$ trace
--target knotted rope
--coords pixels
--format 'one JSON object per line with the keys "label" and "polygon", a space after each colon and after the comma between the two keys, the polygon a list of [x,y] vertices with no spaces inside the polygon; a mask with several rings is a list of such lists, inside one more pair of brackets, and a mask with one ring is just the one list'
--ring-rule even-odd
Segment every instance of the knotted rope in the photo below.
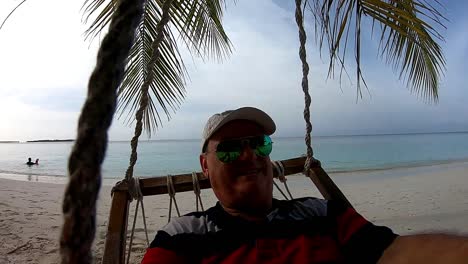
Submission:
{"label": "knotted rope", "polygon": [[299,39],[300,41],[299,56],[302,63],[302,89],[304,93],[305,106],[303,114],[306,125],[306,130],[305,141],[307,149],[307,158],[305,162],[304,168],[304,172],[308,177],[311,166],[313,162],[313,150],[311,144],[311,137],[312,125],[310,119],[310,110],[311,98],[309,94],[308,80],[309,66],[307,62],[306,55],[306,50],[305,46],[307,37],[304,28],[303,21],[302,4],[302,0],[295,0],[296,5],[295,16],[297,25],[299,29]]}
{"label": "knotted rope", "polygon": [[178,215],[180,218],[180,214],[179,210],[175,196],[176,192],[175,193],[175,188],[173,182],[172,175],[167,175],[167,188],[170,199],[169,208],[168,223],[170,222],[172,214],[172,203],[174,200],[174,204]]}
{"label": "knotted rope", "polygon": [[201,194],[201,190],[200,188],[198,175],[196,172],[192,172],[193,189],[196,197],[196,209],[197,213],[199,210],[199,202],[202,210],[203,212],[204,210],[204,208],[202,203]]}
{"label": "knotted rope", "polygon": [[92,263],[91,247],[95,234],[96,210],[96,202],[101,184],[101,172],[100,165],[104,159],[107,145],[107,130],[111,125],[116,105],[116,91],[122,80],[127,58],[134,38],[136,28],[142,16],[143,0],[120,0],[117,5],[109,27],[108,33],[104,38],[98,52],[96,66],[89,80],[87,98],[85,102],[79,119],[77,138],[69,158],[68,168],[70,179],[64,195],[63,208],[64,221],[60,241],[61,263]]}
{"label": "knotted rope", "polygon": [[127,259],[127,264],[130,263],[130,256],[132,248],[133,242],[134,232],[136,224],[137,215],[138,215],[139,204],[141,203],[142,215],[143,217],[144,229],[146,237],[147,246],[149,247],[149,241],[147,227],[145,214],[143,200],[143,195],[141,191],[139,178],[135,177],[130,180],[134,183],[132,188],[131,189],[129,185],[129,192],[135,194],[135,196],[131,195],[137,200],[135,211],[132,228],[129,245]]}
{"label": "knotted rope", "polygon": [[[278,174],[278,178],[283,184],[291,200],[294,199],[291,193],[287,184],[287,180],[285,176],[285,170],[283,165],[281,161],[273,161],[273,163],[272,163],[276,170]],[[288,199],[281,190],[277,187],[286,199]],[[276,184],[275,185],[276,187]]]}

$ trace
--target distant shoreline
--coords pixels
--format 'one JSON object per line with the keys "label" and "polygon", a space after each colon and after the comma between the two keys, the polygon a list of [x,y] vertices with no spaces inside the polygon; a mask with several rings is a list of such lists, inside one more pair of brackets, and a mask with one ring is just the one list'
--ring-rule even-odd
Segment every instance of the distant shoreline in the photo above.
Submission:
{"label": "distant shoreline", "polygon": [[33,143],[48,142],[46,143],[53,142],[72,142],[75,140],[73,139],[63,139],[65,140],[54,139],[52,140],[46,139],[44,140],[37,140],[25,141],[28,143]]}
{"label": "distant shoreline", "polygon": [[[311,135],[315,138],[327,138],[350,137],[361,137],[384,136],[412,136],[421,135],[444,134],[468,134],[468,131],[440,131],[438,132],[419,132],[397,133],[388,133],[366,134],[335,134],[327,135],[319,134]],[[11,140],[1,141],[0,139],[0,144],[3,143],[42,143],[65,142],[74,142],[75,139],[45,139],[41,140],[35,140],[23,141]],[[184,141],[199,141],[202,139],[194,138],[179,139],[176,138],[172,139],[140,139],[141,142],[161,142]],[[299,135],[297,136],[274,136],[271,138],[284,139],[290,139],[303,138],[303,136]],[[122,143],[127,143],[131,140],[109,140],[109,142]]]}
{"label": "distant shoreline", "polygon": [[64,142],[73,142],[76,140],[72,139],[45,139],[41,140],[37,140],[21,141],[0,141],[0,144],[13,144],[30,143],[47,143]]}

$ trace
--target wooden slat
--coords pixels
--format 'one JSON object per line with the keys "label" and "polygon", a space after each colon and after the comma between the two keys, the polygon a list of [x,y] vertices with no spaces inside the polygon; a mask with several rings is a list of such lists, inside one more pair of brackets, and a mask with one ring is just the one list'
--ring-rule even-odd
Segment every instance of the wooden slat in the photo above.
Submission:
{"label": "wooden slat", "polygon": [[[156,176],[158,177],[144,178],[140,179],[140,187],[144,196],[153,195],[163,194],[167,194],[167,180],[166,176]],[[176,192],[192,191],[193,189],[192,174],[181,174],[179,175],[173,175],[173,181]],[[284,167],[285,171],[285,175],[290,175],[299,173],[303,172],[304,168],[305,157],[298,157],[300,158],[295,158],[281,161]],[[201,172],[197,172],[199,179],[200,188],[203,189],[211,188],[210,182]],[[125,183],[115,186],[115,191],[128,191],[128,187]],[[274,177],[278,176],[276,170],[273,170]]]}
{"label": "wooden slat", "polygon": [[127,192],[118,191],[113,193],[112,201],[109,218],[103,258],[102,263],[105,264],[115,264],[113,263],[122,264],[125,262],[125,255],[126,235],[128,222],[129,202],[129,196]]}
{"label": "wooden slat", "polygon": [[[310,178],[316,186],[325,199],[332,200],[339,200],[351,207],[351,204],[329,176],[322,168],[319,161],[316,161],[311,168]],[[140,179],[140,187],[144,196],[163,194],[167,194],[167,180],[165,176],[158,177],[146,178]],[[305,157],[295,158],[281,161],[285,170],[285,175],[292,175],[302,173],[304,169],[304,163],[306,159]],[[182,174],[180,175],[173,175],[173,181],[176,192],[192,191],[193,189],[192,174]],[[200,188],[203,189],[211,188],[209,180],[200,172],[198,172]],[[128,186],[124,183],[115,187],[116,191],[128,191]],[[274,177],[278,177],[276,170],[273,170]]]}
{"label": "wooden slat", "polygon": [[329,176],[323,169],[321,166],[316,166],[311,168],[309,176],[312,181],[326,200],[337,200],[342,202],[350,207],[352,207],[351,203],[347,199],[345,196],[332,180]]}

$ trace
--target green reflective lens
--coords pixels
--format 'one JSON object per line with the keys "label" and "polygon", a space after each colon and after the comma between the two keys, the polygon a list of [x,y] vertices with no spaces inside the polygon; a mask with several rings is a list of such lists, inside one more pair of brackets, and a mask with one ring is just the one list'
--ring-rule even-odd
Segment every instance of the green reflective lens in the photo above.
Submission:
{"label": "green reflective lens", "polygon": [[270,137],[266,135],[263,138],[262,142],[258,142],[260,143],[256,146],[255,151],[256,155],[263,157],[265,157],[269,155],[272,151],[272,142]]}
{"label": "green reflective lens", "polygon": [[261,135],[263,136],[258,136],[239,139],[222,141],[218,145],[216,149],[216,154],[218,159],[224,163],[228,163],[232,162],[236,160],[240,157],[243,147],[247,144],[254,151],[257,156],[264,157],[268,156],[272,151],[272,142],[270,137],[266,135]]}
{"label": "green reflective lens", "polygon": [[234,161],[238,159],[240,155],[240,151],[216,151],[217,158],[221,161],[225,163],[229,163]]}

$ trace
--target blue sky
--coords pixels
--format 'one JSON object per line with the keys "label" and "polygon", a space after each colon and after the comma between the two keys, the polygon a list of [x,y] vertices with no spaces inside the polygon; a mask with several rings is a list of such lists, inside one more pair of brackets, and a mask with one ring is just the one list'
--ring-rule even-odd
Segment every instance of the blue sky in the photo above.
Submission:
{"label": "blue sky", "polygon": [[[298,55],[298,40],[292,5],[279,0],[269,1],[265,0],[251,1],[241,0],[229,5],[225,15],[225,27],[234,45],[234,51],[231,57],[223,62],[203,62],[183,52],[190,76],[186,99],[171,121],[166,123],[153,135],[151,139],[186,138],[199,138],[205,121],[214,113],[242,106],[256,106],[268,112],[278,124],[277,136],[303,136],[305,127],[302,115],[304,102],[300,85],[301,71]],[[75,138],[77,119],[85,97],[88,78],[93,67],[98,43],[85,41],[83,35],[86,26],[81,23],[81,1],[48,0],[44,1],[27,1],[10,19],[0,33],[0,140],[28,140],[42,138]],[[447,60],[447,71],[442,80],[439,105],[427,104],[421,99],[411,93],[390,67],[379,60],[376,54],[377,38],[365,37],[364,72],[370,90],[363,93],[364,97],[356,103],[355,80],[342,82],[341,90],[338,80],[326,80],[327,61],[321,59],[310,33],[307,49],[311,70],[309,76],[312,99],[312,119],[315,135],[399,133],[453,131],[468,131],[468,95],[466,71],[468,64],[468,17],[462,11],[468,9],[467,1],[447,1],[448,30],[442,32],[447,40],[442,44]],[[126,126],[122,120],[114,120],[110,133],[110,140],[130,140],[133,133],[133,127]],[[0,20],[4,18],[18,1],[4,0],[0,3]],[[350,72],[355,72],[351,64]],[[306,27],[312,29],[310,22]]]}

